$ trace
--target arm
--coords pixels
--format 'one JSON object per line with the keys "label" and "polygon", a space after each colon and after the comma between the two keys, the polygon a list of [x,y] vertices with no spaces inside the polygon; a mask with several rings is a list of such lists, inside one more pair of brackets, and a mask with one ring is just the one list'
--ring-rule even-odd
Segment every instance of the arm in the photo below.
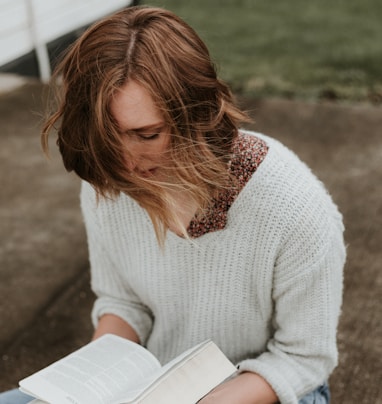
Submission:
{"label": "arm", "polygon": [[212,391],[199,402],[201,404],[229,404],[233,403],[238,404],[269,404],[278,402],[278,399],[274,391],[268,383],[260,376],[254,373],[248,372],[244,372],[236,377],[220,385]]}
{"label": "arm", "polygon": [[[222,384],[202,399],[199,404],[229,403],[248,404],[270,404],[279,401],[285,403],[297,403],[298,397],[316,387],[328,377],[336,359],[335,336],[340,301],[343,258],[342,232],[331,229],[324,238],[326,247],[318,250],[320,255],[316,260],[313,255],[313,264],[305,266],[305,260],[298,266],[298,249],[309,251],[315,250],[308,248],[305,238],[302,245],[298,245],[295,252],[290,255],[291,245],[286,250],[294,265],[289,265],[284,257],[277,264],[275,271],[274,294],[275,308],[274,321],[275,331],[268,343],[266,351],[256,358],[248,358],[239,364],[241,373],[236,377]],[[306,388],[301,382],[307,382]],[[287,266],[294,269],[288,271]]]}
{"label": "arm", "polygon": [[110,239],[110,234],[114,234],[115,220],[114,213],[108,203],[104,201],[97,202],[97,198],[94,189],[88,184],[83,181],[81,195],[81,206],[86,228],[91,269],[91,287],[97,298],[93,306],[92,315],[92,320],[95,327],[94,339],[106,333],[112,333],[143,344],[151,329],[152,321],[151,314],[146,306],[142,304],[140,300],[129,283],[113,251],[114,240]]}
{"label": "arm", "polygon": [[140,343],[139,337],[133,328],[125,321],[119,317],[113,314],[105,314],[100,318],[96,329],[93,336],[93,340],[98,338],[103,335],[109,333],[117,335],[137,343]]}
{"label": "arm", "polygon": [[[336,364],[337,359],[336,338],[336,331],[341,302],[342,286],[342,272],[345,255],[342,231],[343,227],[339,215],[327,212],[319,206],[315,211],[315,215],[296,215],[295,227],[291,226],[275,262],[272,293],[274,305],[274,312],[272,320],[273,332],[268,341],[266,351],[257,357],[244,359],[239,365],[240,372],[251,372],[261,375],[273,388],[281,403],[297,403],[298,398],[311,391],[328,378]],[[304,213],[301,208],[299,212]]]}

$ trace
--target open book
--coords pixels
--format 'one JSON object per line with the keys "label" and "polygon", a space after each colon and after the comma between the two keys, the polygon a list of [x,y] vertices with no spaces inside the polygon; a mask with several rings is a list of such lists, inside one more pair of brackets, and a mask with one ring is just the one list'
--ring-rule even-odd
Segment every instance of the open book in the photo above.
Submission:
{"label": "open book", "polygon": [[216,386],[235,373],[236,368],[212,341],[207,341],[188,350],[167,364],[162,367],[158,360],[147,350],[140,345],[117,336],[108,334],[88,344],[60,360],[19,382],[20,388],[23,392],[37,398],[33,403],[68,404],[127,404],[131,403],[150,404],[170,404],[174,403],[194,404]]}

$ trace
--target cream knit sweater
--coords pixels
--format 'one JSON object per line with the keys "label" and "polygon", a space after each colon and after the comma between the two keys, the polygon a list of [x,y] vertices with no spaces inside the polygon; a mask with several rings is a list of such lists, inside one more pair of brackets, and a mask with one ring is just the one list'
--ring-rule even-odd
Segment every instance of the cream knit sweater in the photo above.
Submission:
{"label": "cream knit sweater", "polygon": [[93,308],[93,323],[104,313],[114,313],[129,322],[135,329],[144,345],[164,363],[191,346],[206,339],[212,339],[242,371],[253,371],[263,376],[272,386],[282,403],[291,404],[326,380],[337,362],[336,331],[342,297],[342,273],[345,257],[342,218],[323,186],[296,156],[274,139],[255,134],[266,141],[269,149],[266,157],[229,210],[226,229],[206,234],[190,241],[168,232],[164,251],[159,248],[148,214],[134,200],[122,194],[114,201],[101,199],[97,206],[95,191],[88,183],[82,183],[81,202],[87,231],[92,277],[92,287],[98,297]]}

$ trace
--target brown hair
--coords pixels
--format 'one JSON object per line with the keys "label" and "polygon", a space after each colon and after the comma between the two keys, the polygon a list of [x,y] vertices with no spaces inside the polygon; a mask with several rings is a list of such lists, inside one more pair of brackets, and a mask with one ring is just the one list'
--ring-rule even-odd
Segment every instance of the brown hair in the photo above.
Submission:
{"label": "brown hair", "polygon": [[227,167],[233,142],[237,134],[239,123],[249,118],[234,105],[230,90],[217,76],[207,48],[193,29],[173,13],[163,9],[148,7],[130,7],[104,19],[89,28],[72,46],[56,69],[54,77],[62,77],[62,84],[58,89],[58,105],[55,112],[50,115],[43,126],[42,142],[45,152],[48,147],[48,134],[58,124],[58,145],[67,171],[74,170],[78,176],[93,185],[100,196],[115,196],[123,191],[139,202],[148,212],[153,222],[158,239],[162,243],[170,223],[180,223],[169,207],[171,200],[164,184],[132,176],[126,168],[125,154],[116,123],[110,111],[110,102],[113,94],[129,80],[134,80],[145,88],[154,100],[171,132],[171,150],[172,172],[177,184],[187,190],[201,213],[220,189],[229,185],[230,179]]}

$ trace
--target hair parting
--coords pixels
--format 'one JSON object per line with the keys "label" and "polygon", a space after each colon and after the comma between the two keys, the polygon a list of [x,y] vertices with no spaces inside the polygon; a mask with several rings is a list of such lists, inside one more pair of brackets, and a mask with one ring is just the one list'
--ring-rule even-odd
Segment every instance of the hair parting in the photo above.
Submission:
{"label": "hair parting", "polygon": [[[249,121],[248,116],[235,106],[232,95],[227,85],[217,78],[215,67],[204,43],[190,26],[171,12],[158,8],[140,6],[127,8],[94,24],[69,49],[55,70],[53,80],[63,82],[56,88],[57,100],[55,109],[47,118],[42,129],[42,147],[47,153],[49,132],[57,131],[57,142],[66,169],[75,173],[94,187],[100,197],[116,197],[122,192],[134,198],[148,213],[153,223],[159,243],[163,245],[166,233],[171,223],[181,223],[171,207],[174,203],[171,190],[178,189],[186,190],[192,202],[198,206],[198,213],[202,214],[214,198],[222,189],[234,185],[228,169],[232,147],[241,122]],[[117,124],[111,113],[110,105],[115,93],[129,80],[135,81],[148,91],[171,133],[170,155],[171,164],[165,168],[174,180],[170,183],[137,177],[126,168],[126,153]],[[181,231],[187,237],[187,228]]]}

